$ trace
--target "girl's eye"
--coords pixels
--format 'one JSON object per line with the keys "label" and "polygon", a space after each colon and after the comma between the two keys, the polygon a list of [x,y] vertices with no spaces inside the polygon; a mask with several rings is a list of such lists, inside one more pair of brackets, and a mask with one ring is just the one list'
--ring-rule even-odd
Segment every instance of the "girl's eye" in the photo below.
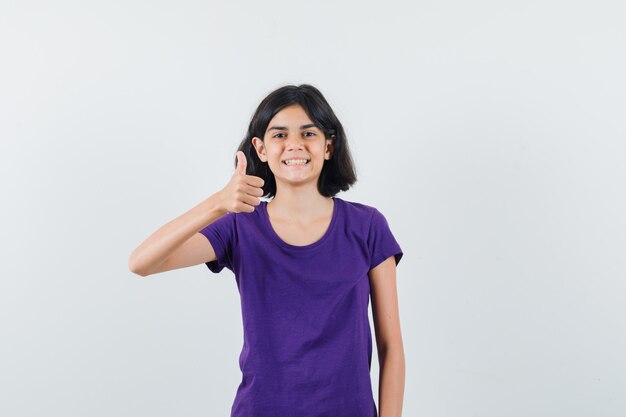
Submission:
{"label": "girl's eye", "polygon": [[[305,135],[311,134],[310,136],[306,136],[309,137],[317,135],[313,132],[305,132]],[[277,134],[273,136],[276,137],[281,138],[283,137],[278,135],[284,135],[284,133],[277,133]]]}

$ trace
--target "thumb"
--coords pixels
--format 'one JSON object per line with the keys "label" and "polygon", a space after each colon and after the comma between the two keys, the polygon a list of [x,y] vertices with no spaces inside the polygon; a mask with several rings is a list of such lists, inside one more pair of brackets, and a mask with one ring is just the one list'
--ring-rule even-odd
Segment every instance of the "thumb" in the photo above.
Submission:
{"label": "thumb", "polygon": [[242,174],[242,175],[246,175],[246,171],[247,163],[246,157],[243,151],[237,151],[237,163],[236,172]]}

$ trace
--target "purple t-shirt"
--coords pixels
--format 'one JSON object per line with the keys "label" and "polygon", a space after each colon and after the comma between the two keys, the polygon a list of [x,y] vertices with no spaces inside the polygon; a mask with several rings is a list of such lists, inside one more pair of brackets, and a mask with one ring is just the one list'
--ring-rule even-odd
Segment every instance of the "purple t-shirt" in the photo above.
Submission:
{"label": "purple t-shirt", "polygon": [[333,197],[334,203],[332,218],[328,229],[318,241],[304,246],[291,245],[282,240],[271,226],[264,201],[251,213],[228,213],[199,231],[209,240],[215,251],[217,259],[206,264],[212,272],[218,273],[225,267],[234,273],[240,295],[244,336],[239,361],[242,377],[231,410],[231,417],[376,417],[378,413],[372,392],[370,373],[372,349],[372,337],[368,317],[370,289],[368,272],[390,256],[395,256],[396,265],[404,255],[383,214],[374,207]]}

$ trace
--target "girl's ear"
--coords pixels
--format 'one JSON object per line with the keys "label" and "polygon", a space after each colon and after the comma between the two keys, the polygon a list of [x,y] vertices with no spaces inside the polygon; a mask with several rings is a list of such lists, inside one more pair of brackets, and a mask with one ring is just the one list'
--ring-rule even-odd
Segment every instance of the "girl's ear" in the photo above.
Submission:
{"label": "girl's ear", "polygon": [[327,142],[326,147],[326,152],[330,152],[329,153],[328,159],[331,159],[333,155],[334,148],[333,146],[335,138],[335,135],[331,135],[331,138],[327,139],[331,142]]}
{"label": "girl's ear", "polygon": [[265,158],[264,153],[264,145],[262,140],[255,136],[251,140],[252,144],[255,149],[257,153],[258,158],[263,162],[267,162],[263,159]]}

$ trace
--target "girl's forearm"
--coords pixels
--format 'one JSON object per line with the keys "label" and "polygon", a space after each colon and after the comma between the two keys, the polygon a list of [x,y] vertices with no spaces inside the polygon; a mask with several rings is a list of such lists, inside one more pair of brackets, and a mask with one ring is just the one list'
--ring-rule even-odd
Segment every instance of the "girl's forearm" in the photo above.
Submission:
{"label": "girl's forearm", "polygon": [[172,252],[201,229],[226,214],[227,210],[223,208],[220,192],[216,192],[183,214],[172,220],[161,227],[151,235],[131,253],[128,263],[130,270],[140,275],[145,276],[150,274],[163,263]]}
{"label": "girl's forearm", "polygon": [[379,367],[380,371],[379,380],[379,417],[401,417],[402,411],[405,380],[405,360],[402,345],[388,349],[379,355]]}

